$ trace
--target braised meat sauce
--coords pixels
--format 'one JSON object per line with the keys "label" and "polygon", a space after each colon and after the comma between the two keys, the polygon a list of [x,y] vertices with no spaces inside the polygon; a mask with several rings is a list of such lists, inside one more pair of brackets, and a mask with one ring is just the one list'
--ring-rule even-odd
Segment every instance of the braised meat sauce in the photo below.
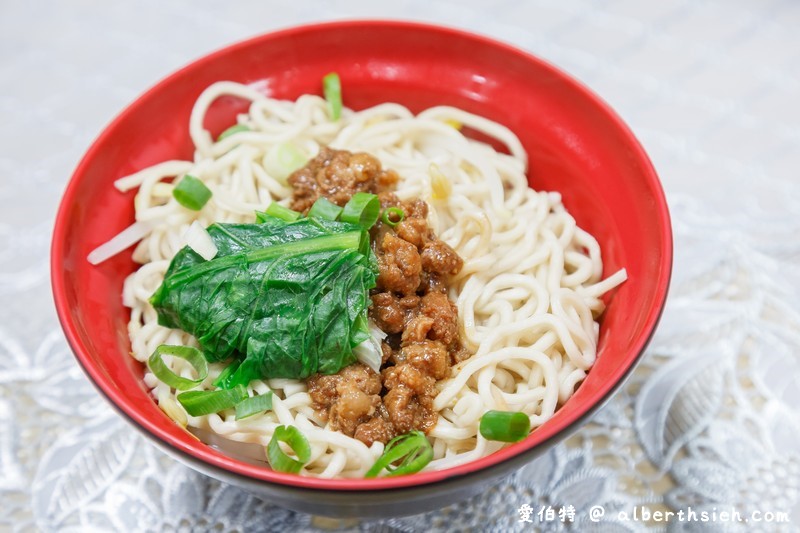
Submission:
{"label": "braised meat sauce", "polygon": [[464,262],[453,249],[437,238],[427,224],[428,205],[422,200],[401,201],[391,191],[399,178],[392,170],[384,170],[377,159],[367,154],[321,148],[319,155],[288,178],[293,190],[292,208],[305,213],[321,195],[341,207],[358,191],[377,193],[383,208],[400,207],[406,217],[393,228],[379,221],[371,231],[372,246],[378,260],[379,274],[376,287],[372,290],[369,316],[379,328],[388,334],[382,345],[383,363],[379,375],[361,363],[353,364],[332,375],[315,375],[306,381],[315,408],[331,427],[370,445],[376,441],[385,443],[394,437],[416,429],[427,432],[436,424],[438,416],[432,405],[437,392],[436,382],[448,376],[451,367],[465,356],[459,339],[456,307],[446,295],[448,278],[461,270]]}
{"label": "braised meat sauce", "polygon": [[305,166],[294,172],[288,179],[293,191],[291,208],[297,211],[306,213],[321,195],[339,206],[344,206],[354,193],[359,192],[377,193],[392,188],[398,180],[397,174],[390,170],[383,170],[379,161],[367,153],[354,153],[322,147],[318,155]]}

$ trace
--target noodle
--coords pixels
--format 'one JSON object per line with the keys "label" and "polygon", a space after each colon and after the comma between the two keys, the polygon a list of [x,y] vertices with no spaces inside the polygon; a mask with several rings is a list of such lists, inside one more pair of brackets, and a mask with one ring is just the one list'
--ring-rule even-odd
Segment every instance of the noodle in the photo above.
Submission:
{"label": "noodle", "polygon": [[[321,97],[306,95],[293,102],[268,99],[250,87],[223,81],[203,91],[191,114],[190,135],[195,145],[194,161],[167,161],[116,181],[119,190],[139,189],[135,202],[137,221],[146,221],[153,228],[135,249],[134,260],[144,265],[125,281],[123,300],[132,309],[129,327],[133,357],[143,362],[162,343],[198,346],[190,334],[158,326],[156,312],[147,301],[163,279],[170,260],[183,245],[182,236],[194,219],[206,226],[214,222],[249,222],[274,199],[286,205],[292,191],[284,180],[269,174],[264,163],[269,149],[289,140],[311,157],[325,144],[338,149],[368,152],[401,176],[396,193],[401,199],[420,197],[430,205],[429,224],[465,261],[462,271],[451,280],[450,298],[457,303],[461,342],[474,355],[454,367],[450,378],[441,381],[435,403],[440,419],[430,433],[435,457],[426,469],[446,468],[491,454],[503,444],[486,440],[477,432],[481,415],[491,409],[526,412],[534,428],[546,422],[582,381],[595,360],[599,327],[594,319],[604,310],[600,296],[627,279],[624,269],[602,281],[601,251],[594,237],[579,228],[563,206],[559,194],[530,190],[525,174],[528,158],[515,134],[502,125],[451,107],[436,107],[415,115],[399,104],[382,104],[358,113],[345,109],[339,122],[330,122],[326,103]],[[272,411],[238,421],[228,412],[198,417],[186,415],[172,390],[148,372],[144,379],[162,409],[177,422],[201,434],[214,433],[232,441],[266,445],[278,424],[295,424],[311,443],[312,457],[301,473],[321,477],[362,477],[384,450],[378,441],[370,447],[344,434],[324,428],[303,381],[284,379],[251,382],[250,390],[275,392]],[[232,95],[251,100],[249,112],[237,118],[250,129],[216,142],[202,126],[208,107],[221,95]],[[162,180],[187,173],[203,181],[214,196],[199,213],[182,209],[171,196],[172,185]],[[511,156],[464,137],[452,124],[463,123],[504,143]],[[449,197],[433,197],[432,173],[449,180]],[[177,374],[191,377],[191,366],[180,358],[163,357]],[[215,362],[202,386],[208,388],[226,365]]]}

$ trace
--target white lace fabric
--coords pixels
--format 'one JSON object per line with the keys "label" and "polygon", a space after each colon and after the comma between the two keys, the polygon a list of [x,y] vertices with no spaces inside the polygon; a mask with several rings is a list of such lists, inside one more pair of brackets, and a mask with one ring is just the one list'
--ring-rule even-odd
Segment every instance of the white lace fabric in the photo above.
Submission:
{"label": "white lace fabric", "polygon": [[[0,6],[0,117],[0,392],[0,531],[316,531],[334,528],[357,531],[637,531],[651,528],[673,531],[796,531],[800,529],[800,107],[795,103],[800,81],[800,7],[790,0],[765,3],[608,0],[602,3],[554,0],[442,3],[407,0],[384,6],[353,1],[286,3],[249,1],[236,3],[159,2],[107,3],[94,0],[81,3],[5,3]],[[150,446],[102,400],[74,361],[53,312],[48,276],[48,248],[54,212],[69,175],[90,142],[117,111],[154,81],[190,60],[227,43],[271,29],[323,19],[366,16],[421,19],[466,28],[510,42],[554,62],[589,85],[616,108],[645,145],[667,190],[675,234],[675,267],[669,301],[658,330],[638,369],[608,404],[577,433],[482,496],[426,515],[378,521],[331,521],[282,509],[188,469]],[[619,518],[642,504],[653,510],[721,510],[786,512],[791,523],[645,522]],[[540,509],[574,506],[574,520],[547,519]],[[526,503],[532,508],[531,523],[520,522],[519,508]],[[589,510],[601,504],[606,511],[601,521],[592,522]]]}

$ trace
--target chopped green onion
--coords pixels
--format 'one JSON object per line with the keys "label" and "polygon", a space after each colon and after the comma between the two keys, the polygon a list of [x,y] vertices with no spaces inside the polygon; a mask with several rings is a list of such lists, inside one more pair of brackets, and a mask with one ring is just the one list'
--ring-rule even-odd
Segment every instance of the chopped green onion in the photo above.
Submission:
{"label": "chopped green onion", "polygon": [[[148,361],[148,366],[155,376],[161,381],[169,386],[179,390],[186,390],[198,385],[208,376],[208,367],[207,362],[201,351],[195,348],[186,346],[164,345],[159,345],[150,357]],[[179,376],[172,371],[164,362],[162,358],[164,354],[181,358],[188,361],[198,374],[198,378],[194,380]]]}
{"label": "chopped green onion", "polygon": [[401,208],[397,207],[389,207],[382,212],[381,221],[391,227],[394,227],[398,224],[403,221],[405,217],[405,213]]}
{"label": "chopped green onion", "polygon": [[287,185],[287,178],[296,170],[304,166],[310,158],[292,142],[286,141],[270,148],[263,159],[263,165],[268,174],[284,185]]}
{"label": "chopped green onion", "polygon": [[250,129],[247,125],[237,124],[230,127],[225,130],[218,136],[217,140],[218,142],[237,133],[241,132],[250,131]]}
{"label": "chopped green onion", "polygon": [[[269,463],[273,470],[281,472],[292,473],[298,473],[306,463],[310,460],[311,454],[311,448],[309,443],[305,436],[294,426],[282,426],[277,427],[267,447],[267,456]],[[290,447],[297,457],[297,459],[290,458],[280,447],[281,441]]]}
{"label": "chopped green onion", "polygon": [[232,389],[226,390],[202,391],[189,391],[177,395],[177,398],[188,414],[192,416],[200,416],[215,413],[227,409],[235,407],[238,403],[247,397],[247,389],[240,385]]}
{"label": "chopped green onion", "polygon": [[343,211],[343,208],[331,202],[327,199],[323,197],[318,198],[309,211],[307,216],[335,221],[339,218]]}
{"label": "chopped green onion", "polygon": [[177,200],[179,204],[188,209],[196,211],[200,211],[212,196],[212,193],[201,180],[187,174],[178,183],[172,191],[173,197]]}
{"label": "chopped green onion", "polygon": [[524,439],[530,432],[530,419],[525,413],[519,412],[493,411],[488,411],[482,417],[480,421],[480,432],[482,436],[488,440],[492,440],[506,442],[516,442]]}
{"label": "chopped green onion", "polygon": [[292,222],[297,220],[301,217],[301,213],[294,211],[275,202],[272,202],[265,212],[268,215],[284,220],[288,222]]}
{"label": "chopped green onion", "polygon": [[[412,432],[396,437],[387,444],[382,455],[368,471],[365,475],[366,479],[376,477],[385,469],[388,476],[406,475],[418,472],[424,468],[433,458],[433,449],[424,433],[417,431]],[[400,465],[394,465],[396,461],[400,461]]]}
{"label": "chopped green onion", "polygon": [[357,192],[351,198],[344,207],[340,219],[342,221],[360,225],[367,229],[371,228],[377,220],[380,213],[380,202],[376,194],[362,192]]}
{"label": "chopped green onion", "polygon": [[259,395],[246,398],[235,405],[235,419],[238,420],[272,409],[272,402],[273,392],[269,391],[267,394]]}
{"label": "chopped green onion", "polygon": [[231,378],[240,365],[240,361],[234,361],[226,367],[212,383],[214,387],[224,389],[228,389],[232,388],[231,382]]}
{"label": "chopped green onion", "polygon": [[323,91],[331,112],[331,119],[336,122],[341,117],[342,107],[342,95],[340,78],[337,73],[332,72],[323,77]]}

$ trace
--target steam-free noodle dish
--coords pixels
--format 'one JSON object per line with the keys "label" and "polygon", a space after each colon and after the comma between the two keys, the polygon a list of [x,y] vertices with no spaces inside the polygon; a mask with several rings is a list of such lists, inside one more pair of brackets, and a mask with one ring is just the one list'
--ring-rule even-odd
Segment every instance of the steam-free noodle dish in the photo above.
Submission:
{"label": "steam-free noodle dish", "polygon": [[[627,279],[624,269],[604,279],[598,241],[576,225],[557,192],[536,191],[527,186],[527,155],[515,135],[503,125],[452,107],[434,107],[415,115],[399,104],[386,103],[358,112],[342,107],[338,76],[328,75],[324,83],[326,98],[305,94],[293,102],[270,99],[251,86],[219,81],[202,93],[192,112],[189,129],[196,150],[193,161],[166,161],[116,181],[120,191],[136,189],[136,223],[89,255],[97,263],[138,241],[133,257],[142,266],[125,281],[123,300],[131,310],[129,328],[132,355],[149,366],[144,379],[161,409],[172,419],[215,445],[281,470],[310,476],[361,478],[446,468],[490,454],[546,422],[572,395],[595,362],[603,295]],[[208,107],[222,94],[249,100],[249,111],[215,139],[203,126]],[[507,154],[463,134],[469,128],[504,144]]]}

